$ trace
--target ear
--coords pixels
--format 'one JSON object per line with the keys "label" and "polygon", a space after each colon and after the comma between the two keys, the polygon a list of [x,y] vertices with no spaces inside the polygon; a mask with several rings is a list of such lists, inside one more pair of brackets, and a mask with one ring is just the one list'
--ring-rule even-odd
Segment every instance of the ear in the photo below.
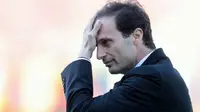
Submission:
{"label": "ear", "polygon": [[142,42],[143,34],[143,30],[140,28],[136,28],[132,34],[132,35],[134,39],[134,44],[137,44],[138,42]]}

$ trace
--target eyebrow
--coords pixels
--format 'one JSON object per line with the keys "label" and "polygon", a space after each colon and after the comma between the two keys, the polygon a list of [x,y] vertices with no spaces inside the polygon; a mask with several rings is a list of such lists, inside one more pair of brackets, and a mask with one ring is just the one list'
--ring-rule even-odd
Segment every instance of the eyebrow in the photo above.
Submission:
{"label": "eyebrow", "polygon": [[101,42],[106,40],[109,41],[114,41],[112,39],[108,37],[103,37],[105,38],[102,38],[98,40],[97,39],[97,44]]}

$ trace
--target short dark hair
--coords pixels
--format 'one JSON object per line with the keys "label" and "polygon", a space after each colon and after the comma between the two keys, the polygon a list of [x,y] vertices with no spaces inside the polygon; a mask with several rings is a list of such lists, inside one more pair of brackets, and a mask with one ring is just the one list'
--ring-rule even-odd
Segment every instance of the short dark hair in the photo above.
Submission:
{"label": "short dark hair", "polygon": [[105,6],[96,13],[96,20],[102,17],[107,16],[114,16],[117,29],[121,32],[124,38],[129,36],[136,28],[140,28],[143,30],[144,34],[143,38],[143,42],[145,46],[151,49],[155,49],[156,48],[154,42],[153,42],[151,26],[149,17],[146,13],[145,11],[139,3],[140,2],[128,2],[130,1],[125,2],[115,1],[111,1],[113,2],[108,2]]}

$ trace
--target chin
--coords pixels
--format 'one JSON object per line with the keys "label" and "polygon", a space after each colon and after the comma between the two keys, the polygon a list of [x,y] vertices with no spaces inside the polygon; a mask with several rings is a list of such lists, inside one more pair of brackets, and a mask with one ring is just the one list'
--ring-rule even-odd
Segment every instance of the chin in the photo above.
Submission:
{"label": "chin", "polygon": [[[109,68],[109,72],[112,74],[124,74],[130,70],[132,68],[128,67],[116,66],[112,66],[110,67]],[[129,70],[129,68],[130,68],[130,69]]]}
{"label": "chin", "polygon": [[113,67],[110,67],[109,70],[110,74],[120,74],[121,72],[121,70]]}

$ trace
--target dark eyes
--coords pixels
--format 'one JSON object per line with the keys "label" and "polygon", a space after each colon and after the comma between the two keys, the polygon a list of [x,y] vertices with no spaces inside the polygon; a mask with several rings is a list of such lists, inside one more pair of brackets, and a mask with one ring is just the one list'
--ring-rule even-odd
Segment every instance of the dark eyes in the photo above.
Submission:
{"label": "dark eyes", "polygon": [[100,43],[104,46],[107,47],[109,47],[110,43],[110,41],[108,40],[104,40]]}

